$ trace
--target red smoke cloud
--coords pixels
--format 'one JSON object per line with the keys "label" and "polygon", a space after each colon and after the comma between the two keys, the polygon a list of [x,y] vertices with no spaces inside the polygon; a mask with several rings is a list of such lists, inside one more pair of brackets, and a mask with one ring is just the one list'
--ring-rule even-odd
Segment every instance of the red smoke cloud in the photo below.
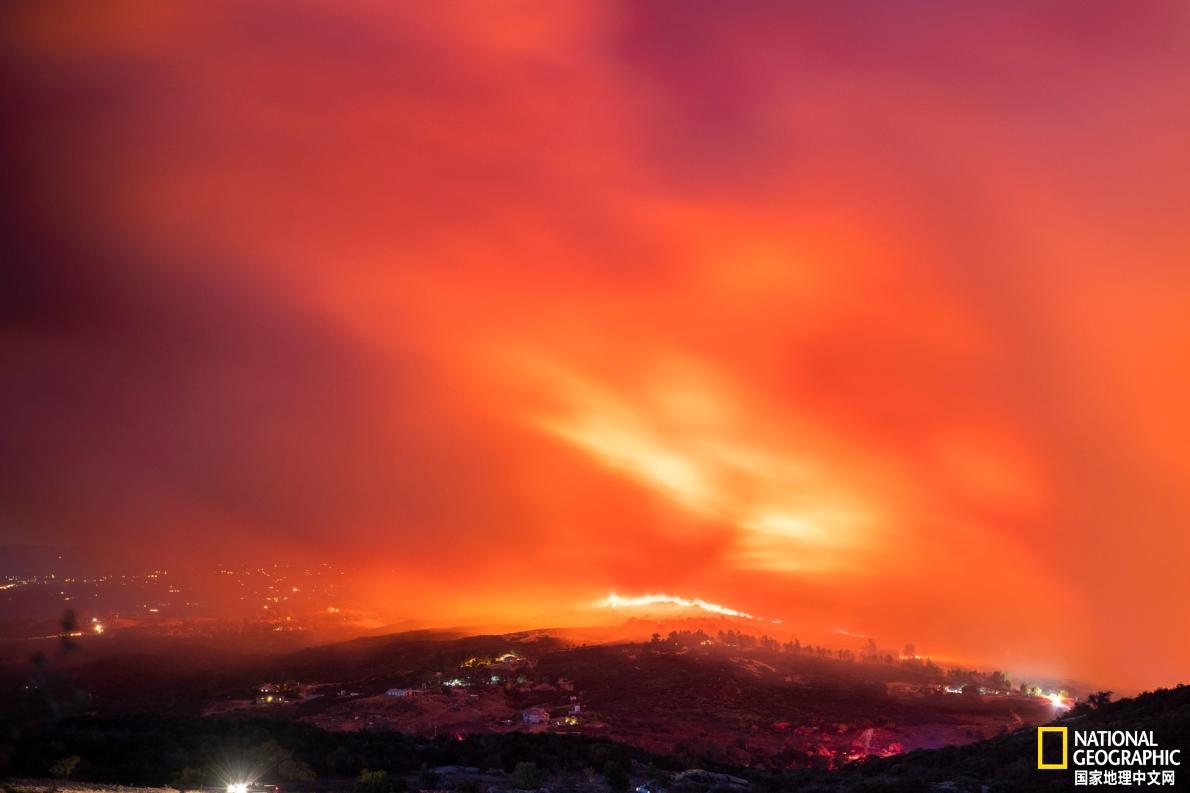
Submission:
{"label": "red smoke cloud", "polygon": [[935,653],[1131,686],[1171,683],[1190,660],[1190,640],[1175,625],[1190,603],[1185,576],[1190,393],[1185,141],[1186,11],[1173,4],[818,5],[450,4],[117,5],[97,10],[33,2],[6,8],[5,52],[15,256],[3,343],[11,437],[5,441],[4,539],[103,542],[209,558],[239,549],[353,564],[378,607],[397,617],[543,619],[608,593],[676,592],[802,625],[841,625]]}

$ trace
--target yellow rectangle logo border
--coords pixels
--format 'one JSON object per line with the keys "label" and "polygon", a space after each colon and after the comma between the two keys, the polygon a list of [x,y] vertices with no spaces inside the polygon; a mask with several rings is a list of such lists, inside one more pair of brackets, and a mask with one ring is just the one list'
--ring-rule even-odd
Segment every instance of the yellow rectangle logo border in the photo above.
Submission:
{"label": "yellow rectangle logo border", "polygon": [[[1037,769],[1042,770],[1065,770],[1068,766],[1068,727],[1063,726],[1059,727],[1038,727],[1037,740]],[[1062,763],[1052,763],[1048,764],[1044,762],[1043,745],[1044,741],[1043,737],[1045,733],[1060,733],[1062,737]]]}

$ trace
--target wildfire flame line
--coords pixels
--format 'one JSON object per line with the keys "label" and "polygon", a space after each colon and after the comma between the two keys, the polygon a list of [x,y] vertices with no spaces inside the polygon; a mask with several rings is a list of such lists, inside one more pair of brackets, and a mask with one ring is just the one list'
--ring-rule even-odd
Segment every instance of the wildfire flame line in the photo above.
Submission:
{"label": "wildfire flame line", "polygon": [[696,598],[690,599],[677,596],[657,594],[649,594],[632,597],[624,597],[611,592],[604,600],[598,601],[595,605],[601,608],[638,607],[662,604],[671,605],[686,608],[695,608],[716,614],[752,620],[757,618],[751,614]]}

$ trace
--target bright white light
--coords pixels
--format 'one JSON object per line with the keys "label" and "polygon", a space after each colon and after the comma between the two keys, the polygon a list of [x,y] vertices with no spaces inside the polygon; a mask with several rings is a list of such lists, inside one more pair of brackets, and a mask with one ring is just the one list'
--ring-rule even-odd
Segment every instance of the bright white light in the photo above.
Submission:
{"label": "bright white light", "polygon": [[1061,695],[1056,693],[1046,694],[1045,696],[1051,703],[1055,707],[1061,709],[1068,709]]}
{"label": "bright white light", "polygon": [[236,783],[230,783],[227,787],[227,793],[248,793],[249,783],[241,782]]}

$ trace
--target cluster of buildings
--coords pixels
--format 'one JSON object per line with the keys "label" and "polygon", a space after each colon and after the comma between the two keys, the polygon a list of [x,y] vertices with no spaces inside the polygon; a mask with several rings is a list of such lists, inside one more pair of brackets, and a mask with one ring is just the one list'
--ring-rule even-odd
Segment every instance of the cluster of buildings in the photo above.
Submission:
{"label": "cluster of buildings", "polygon": [[271,682],[262,683],[256,688],[255,704],[263,706],[280,705],[303,698],[302,686],[296,681],[286,681],[277,683]]}
{"label": "cluster of buildings", "polygon": [[[459,675],[436,683],[423,683],[419,685],[389,687],[384,696],[400,699],[410,699],[438,691],[461,694],[474,685],[502,685],[521,693],[553,693],[574,691],[574,684],[563,677],[551,683],[541,681],[534,686],[526,673],[530,662],[514,652],[508,652],[492,657],[471,657],[459,664]],[[576,726],[583,711],[577,696],[572,694],[566,704],[539,705],[526,708],[521,713],[520,723],[531,728]],[[466,694],[470,698],[476,698],[479,694]]]}
{"label": "cluster of buildings", "polygon": [[[552,710],[559,715],[553,715],[547,708],[540,706],[535,706],[525,709],[522,713],[521,720],[523,724],[533,726],[543,725],[572,726],[578,724],[578,718],[582,712],[582,706],[576,695],[570,695],[569,703],[564,706],[566,712],[560,713],[563,706],[555,706]],[[401,699],[407,699],[421,696],[427,693],[431,689],[409,686],[411,687],[391,687],[384,692],[386,696]],[[450,687],[452,683],[448,681],[442,685]]]}
{"label": "cluster of buildings", "polygon": [[401,698],[411,697],[421,693],[425,690],[424,689],[409,687],[393,687],[395,688],[390,688],[385,692],[386,696]]}
{"label": "cluster of buildings", "polygon": [[[522,723],[531,726],[545,725],[564,726],[573,726],[578,724],[582,708],[577,696],[571,696],[569,703],[565,708],[565,713],[554,717],[546,707],[536,706],[525,709],[522,713]],[[555,712],[561,708],[554,708]]]}

